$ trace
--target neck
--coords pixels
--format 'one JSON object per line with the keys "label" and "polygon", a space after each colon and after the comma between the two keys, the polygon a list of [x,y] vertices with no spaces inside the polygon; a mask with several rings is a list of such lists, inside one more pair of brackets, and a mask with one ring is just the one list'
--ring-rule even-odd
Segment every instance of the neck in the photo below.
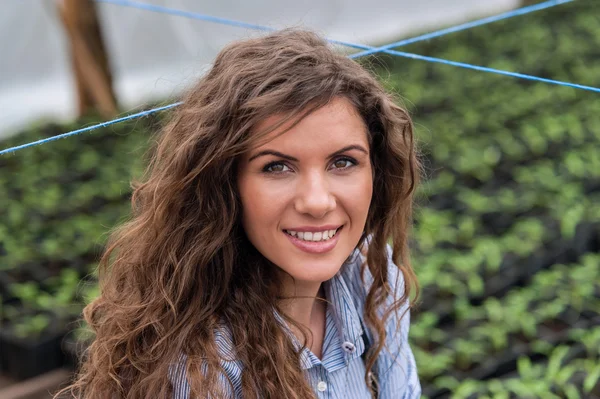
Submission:
{"label": "neck", "polygon": [[[306,283],[290,281],[290,284],[284,284],[285,288],[281,305],[287,316],[309,329],[313,328],[315,324],[319,322],[319,316],[325,307],[324,297],[325,297],[322,283]],[[294,326],[290,326],[294,334],[301,340],[302,334]]]}

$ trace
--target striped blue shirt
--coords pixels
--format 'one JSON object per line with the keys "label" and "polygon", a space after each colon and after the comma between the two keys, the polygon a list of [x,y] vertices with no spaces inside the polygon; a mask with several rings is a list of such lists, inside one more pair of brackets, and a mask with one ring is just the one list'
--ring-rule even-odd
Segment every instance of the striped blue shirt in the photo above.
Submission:
{"label": "striped blue shirt", "polygon": [[[365,350],[366,344],[363,340],[363,322],[362,318],[367,291],[372,280],[368,271],[365,273],[366,283],[362,283],[360,276],[360,265],[365,259],[360,252],[356,251],[335,276],[323,285],[328,302],[326,313],[326,327],[322,350],[322,359],[317,358],[308,348],[304,348],[300,356],[301,366],[318,399],[370,399],[370,395],[364,379],[365,365],[361,356]],[[386,322],[387,340],[386,345],[380,353],[374,366],[378,389],[378,399],[405,399],[420,398],[421,390],[414,358],[407,339],[410,321],[410,315],[408,311],[399,321],[394,313]],[[175,399],[188,399],[190,390],[185,373],[185,367],[180,363],[173,371],[171,377]],[[234,388],[231,398],[242,399],[241,382],[242,366],[239,362],[222,360],[222,365]],[[226,359],[232,359],[233,344],[231,333],[226,329],[216,332],[217,346]],[[393,288],[399,278],[397,287],[402,290],[402,276],[398,268],[389,260],[388,265],[388,275]],[[388,297],[388,305],[402,294],[401,290],[397,295]],[[369,331],[365,329],[366,336],[369,342],[374,342],[373,337]],[[296,337],[288,330],[291,339],[300,347]],[[228,385],[223,375],[224,386]],[[397,314],[402,315],[405,307]],[[397,332],[398,322],[401,326]]]}

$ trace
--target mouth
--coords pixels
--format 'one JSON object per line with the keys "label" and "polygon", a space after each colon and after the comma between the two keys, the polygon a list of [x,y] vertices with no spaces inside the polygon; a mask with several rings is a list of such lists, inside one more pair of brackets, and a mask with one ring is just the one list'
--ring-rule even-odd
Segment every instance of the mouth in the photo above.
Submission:
{"label": "mouth", "polygon": [[319,231],[305,231],[283,230],[284,234],[295,247],[304,252],[312,254],[324,254],[333,250],[336,246],[340,238],[341,232],[343,225],[336,228]]}
{"label": "mouth", "polygon": [[305,231],[283,230],[285,234],[298,240],[303,242],[310,243],[326,242],[332,240],[336,237],[343,226],[340,226],[335,229],[326,230],[320,231],[309,232]]}

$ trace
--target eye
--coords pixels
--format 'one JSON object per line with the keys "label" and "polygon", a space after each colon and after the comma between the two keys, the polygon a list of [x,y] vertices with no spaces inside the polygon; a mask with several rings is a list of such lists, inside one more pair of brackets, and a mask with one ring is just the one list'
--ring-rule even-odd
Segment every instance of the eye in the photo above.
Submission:
{"label": "eye", "polygon": [[283,173],[289,171],[290,169],[288,166],[281,162],[272,162],[266,165],[265,165],[262,171],[266,173]]}
{"label": "eye", "polygon": [[347,169],[351,167],[356,165],[357,163],[354,159],[346,157],[342,158],[339,158],[335,160],[332,164],[333,168],[336,169]]}

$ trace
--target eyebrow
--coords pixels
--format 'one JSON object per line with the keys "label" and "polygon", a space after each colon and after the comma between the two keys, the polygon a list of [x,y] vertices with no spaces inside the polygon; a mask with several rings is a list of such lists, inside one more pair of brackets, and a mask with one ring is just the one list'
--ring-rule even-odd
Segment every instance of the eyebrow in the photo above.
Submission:
{"label": "eyebrow", "polygon": [[[259,157],[264,156],[271,155],[285,159],[291,161],[298,162],[298,159],[289,155],[273,150],[266,149],[256,154],[249,158],[248,163]],[[342,148],[334,152],[327,157],[329,159],[334,157],[342,153],[352,150],[356,150],[364,153],[368,155],[368,151],[362,146],[357,144],[353,144]]]}

